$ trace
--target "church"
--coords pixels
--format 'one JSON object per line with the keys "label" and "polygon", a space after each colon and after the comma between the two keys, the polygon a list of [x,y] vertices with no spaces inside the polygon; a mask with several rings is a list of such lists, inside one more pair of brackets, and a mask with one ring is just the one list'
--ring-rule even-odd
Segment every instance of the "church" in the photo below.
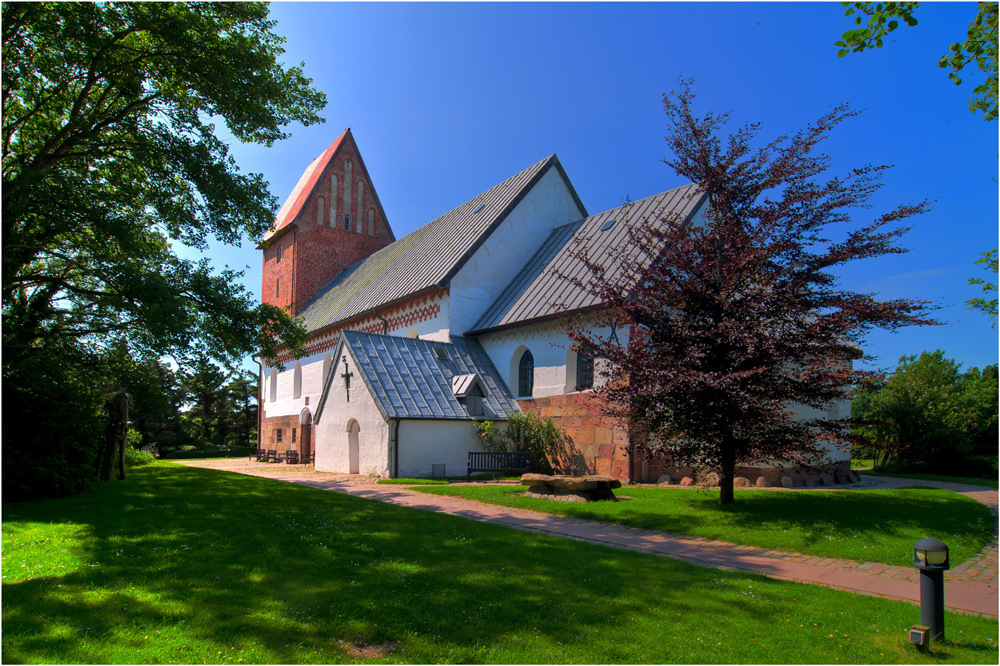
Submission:
{"label": "church", "polygon": [[[590,400],[602,361],[574,352],[558,322],[568,313],[587,313],[601,307],[592,295],[556,275],[582,275],[585,268],[573,250],[580,247],[613,267],[615,247],[628,237],[628,226],[648,217],[669,215],[695,224],[706,199],[693,185],[683,186],[594,215],[589,214],[555,154],[549,156],[396,240],[352,134],[348,128],[308,166],[278,213],[274,229],[259,244],[264,256],[261,301],[285,308],[303,321],[309,334],[304,357],[278,356],[284,369],[262,368],[260,447],[314,456],[317,471],[392,477],[457,476],[465,473],[468,452],[480,450],[472,419],[502,421],[514,410],[532,411],[564,429],[574,451],[564,459],[550,462],[563,474],[610,474],[623,481],[655,481],[662,472],[697,475],[697,470],[673,468],[663,461],[632,460],[623,431]],[[737,470],[750,478],[794,475],[798,484],[805,472],[763,466]],[[848,470],[849,454],[831,448],[830,470]],[[830,407],[831,413],[850,408],[847,401]]]}

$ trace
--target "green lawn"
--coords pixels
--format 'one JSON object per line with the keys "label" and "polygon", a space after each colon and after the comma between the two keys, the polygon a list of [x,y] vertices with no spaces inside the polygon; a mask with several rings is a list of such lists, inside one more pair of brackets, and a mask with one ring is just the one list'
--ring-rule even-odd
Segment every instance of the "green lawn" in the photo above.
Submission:
{"label": "green lawn", "polygon": [[997,663],[997,620],[947,614],[948,642],[936,645],[931,655],[917,653],[906,641],[905,629],[920,620],[916,606],[746,574],[698,567],[665,558],[524,532],[260,478],[162,463],[133,470],[127,482],[111,482],[79,498],[3,506],[3,662],[18,663],[453,663]]}
{"label": "green lawn", "polygon": [[427,493],[455,495],[491,503],[641,528],[812,555],[912,566],[912,545],[924,537],[938,538],[948,545],[953,566],[979,552],[991,540],[996,521],[984,505],[946,490],[919,488],[891,490],[800,491],[736,490],[736,504],[724,506],[718,504],[718,490],[628,487],[617,490],[615,495],[632,499],[616,502],[573,503],[523,497],[523,486],[446,486],[419,489]]}
{"label": "green lawn", "polygon": [[926,480],[965,484],[981,486],[987,488],[998,489],[1000,485],[997,478],[964,477],[921,473],[896,473],[871,470],[861,473],[870,475],[912,479],[921,480]]}

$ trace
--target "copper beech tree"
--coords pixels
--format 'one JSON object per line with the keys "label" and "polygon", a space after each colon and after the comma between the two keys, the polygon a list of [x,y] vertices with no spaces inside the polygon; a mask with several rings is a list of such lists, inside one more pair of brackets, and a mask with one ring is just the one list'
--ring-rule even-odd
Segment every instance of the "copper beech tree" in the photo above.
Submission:
{"label": "copper beech tree", "polygon": [[[863,226],[851,228],[851,209],[863,208],[880,185],[881,166],[864,166],[830,177],[830,158],[815,152],[819,143],[841,122],[859,113],[840,105],[801,132],[755,147],[759,126],[751,123],[724,139],[720,133],[729,115],[694,115],[691,82],[683,80],[663,101],[671,132],[666,138],[673,156],[663,161],[698,187],[705,206],[691,222],[663,216],[631,221],[627,246],[616,248],[613,259],[588,255],[585,242],[574,253],[587,268],[584,279],[561,275],[603,302],[601,313],[565,322],[575,349],[606,360],[602,407],[628,428],[630,450],[637,457],[665,457],[676,464],[712,469],[720,475],[720,503],[732,504],[735,467],[750,464],[810,465],[820,462],[830,446],[845,446],[850,436],[848,414],[832,414],[828,405],[846,397],[852,386],[874,374],[851,367],[868,330],[933,323],[923,302],[904,299],[884,300],[839,288],[833,270],[850,261],[904,252],[896,243],[906,230],[898,222],[926,210],[927,202],[903,205]],[[813,407],[820,416],[795,417],[795,406]]]}

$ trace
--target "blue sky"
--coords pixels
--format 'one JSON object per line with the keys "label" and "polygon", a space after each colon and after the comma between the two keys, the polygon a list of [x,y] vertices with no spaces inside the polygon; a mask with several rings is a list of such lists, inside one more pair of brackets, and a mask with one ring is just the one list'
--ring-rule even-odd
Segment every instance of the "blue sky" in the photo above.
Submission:
{"label": "blue sky", "polygon": [[[833,159],[833,176],[866,163],[894,165],[868,210],[856,211],[858,226],[901,203],[932,199],[931,211],[912,220],[914,227],[902,240],[908,254],[858,262],[842,271],[842,286],[877,293],[883,298],[918,297],[939,306],[935,316],[947,324],[871,335],[865,350],[877,357],[874,367],[893,369],[899,356],[939,348],[968,367],[997,363],[998,337],[985,316],[966,309],[964,301],[980,294],[966,279],[987,274],[972,262],[998,244],[997,172],[998,126],[968,112],[966,100],[983,75],[968,71],[965,84],[957,88],[936,64],[952,42],[962,40],[977,8],[974,3],[929,3],[918,9],[919,26],[897,30],[880,50],[838,58],[835,42],[851,25],[839,3],[441,3],[274,3],[275,31],[287,38],[285,63],[300,64],[328,99],[324,125],[289,128],[292,137],[271,147],[231,145],[242,171],[262,173],[281,205],[308,164],[346,127],[351,127],[394,232],[401,237],[551,153],[556,153],[591,214],[683,184],[661,160],[667,156],[662,96],[681,75],[694,79],[699,111],[731,112],[731,130],[751,121],[762,122],[761,139],[797,131],[843,101],[866,111],[843,124],[822,147]],[[260,294],[261,255],[249,241],[240,248],[213,246],[210,256],[217,266],[247,267],[245,283],[254,294]]]}

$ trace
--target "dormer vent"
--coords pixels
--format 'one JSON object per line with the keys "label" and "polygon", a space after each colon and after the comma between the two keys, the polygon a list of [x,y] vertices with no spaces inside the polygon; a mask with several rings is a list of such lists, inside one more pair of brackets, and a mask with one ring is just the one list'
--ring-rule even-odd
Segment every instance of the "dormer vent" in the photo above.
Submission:
{"label": "dormer vent", "polygon": [[444,348],[437,346],[433,346],[433,352],[436,358],[441,361],[448,361],[449,357],[446,350]]}
{"label": "dormer vent", "polygon": [[615,224],[617,220],[615,219],[610,219],[607,221],[601,226],[600,231],[606,231],[610,229]]}
{"label": "dormer vent", "polygon": [[485,205],[484,203],[480,203],[477,208],[473,211],[473,215],[474,214],[478,213],[484,209]]}

